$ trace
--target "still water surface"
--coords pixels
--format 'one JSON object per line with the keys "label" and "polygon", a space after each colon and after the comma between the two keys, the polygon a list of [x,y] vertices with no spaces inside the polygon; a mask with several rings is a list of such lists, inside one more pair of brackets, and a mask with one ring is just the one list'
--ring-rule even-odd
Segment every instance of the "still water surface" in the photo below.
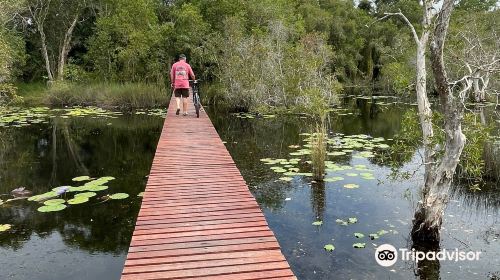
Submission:
{"label": "still water surface", "polygon": [[[22,200],[10,202],[0,206],[0,223],[12,223],[12,229],[0,234],[0,279],[119,279],[140,204],[137,194],[143,191],[163,122],[162,117],[140,114],[109,116],[50,117],[43,122],[20,127],[0,127],[0,193],[3,200],[9,199],[10,190],[23,186],[37,195],[59,186],[77,184],[71,179],[85,174],[93,177],[112,176],[117,178],[108,184],[109,188],[84,204],[71,206],[61,212],[41,213],[37,211],[38,203]],[[400,170],[415,173],[409,178],[393,180],[391,165],[376,150],[374,158],[358,156],[361,150],[328,158],[332,163],[353,169],[330,171],[327,177],[343,177],[342,181],[315,183],[309,176],[295,175],[290,182],[279,180],[284,175],[271,170],[261,159],[291,159],[297,145],[304,149],[306,136],[300,134],[311,132],[310,120],[306,117],[294,116],[246,119],[208,108],[211,119],[249,185],[293,270],[300,279],[418,279],[416,266],[411,262],[398,262],[389,269],[378,266],[374,259],[374,246],[389,242],[397,248],[408,248],[412,217],[422,176],[419,149],[409,151],[410,155],[400,166]],[[492,182],[475,191],[467,185],[456,185],[443,223],[442,248],[481,251],[481,260],[474,262],[451,262],[431,263],[420,272],[422,279],[487,279],[500,273],[500,254],[498,216],[500,201],[500,191],[497,183]],[[333,112],[329,124],[330,138],[350,136],[380,138],[388,145],[402,127],[402,115],[411,108],[410,104],[396,103],[391,99],[369,100],[350,97],[343,100],[345,110]],[[102,202],[98,196],[117,192],[129,193],[130,197],[124,200]],[[310,172],[306,154],[297,165],[301,172]],[[386,233],[373,241],[367,236],[382,230]],[[355,217],[358,222],[342,225],[337,221]],[[327,244],[334,244],[335,250],[329,253],[322,248]],[[375,178],[367,180],[359,174],[371,172]],[[343,187],[346,183],[360,185],[355,190]],[[353,249],[353,243],[365,243],[365,248]],[[323,220],[323,226],[312,226],[313,221]],[[364,233],[364,238],[356,238],[353,233]],[[355,166],[364,166],[363,170],[356,170]],[[494,116],[490,109],[488,116]]]}

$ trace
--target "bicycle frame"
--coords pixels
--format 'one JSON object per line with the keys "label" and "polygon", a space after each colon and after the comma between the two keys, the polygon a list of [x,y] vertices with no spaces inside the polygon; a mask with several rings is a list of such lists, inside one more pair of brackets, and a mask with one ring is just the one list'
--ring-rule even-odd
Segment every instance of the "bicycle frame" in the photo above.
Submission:
{"label": "bicycle frame", "polygon": [[201,103],[199,95],[198,82],[198,80],[189,80],[193,93],[193,103],[196,110],[197,119],[198,118],[200,114],[199,114],[201,107]]}

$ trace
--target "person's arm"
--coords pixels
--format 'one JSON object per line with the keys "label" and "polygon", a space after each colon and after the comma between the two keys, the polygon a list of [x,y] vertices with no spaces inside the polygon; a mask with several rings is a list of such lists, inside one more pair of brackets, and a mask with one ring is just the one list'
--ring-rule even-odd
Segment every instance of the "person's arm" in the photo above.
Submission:
{"label": "person's arm", "polygon": [[196,80],[195,74],[194,73],[191,67],[189,65],[189,71],[188,69],[189,73],[189,76],[193,77],[192,78],[192,80]]}
{"label": "person's arm", "polygon": [[175,82],[175,73],[174,66],[172,66],[171,69],[170,74],[171,86],[173,89]]}

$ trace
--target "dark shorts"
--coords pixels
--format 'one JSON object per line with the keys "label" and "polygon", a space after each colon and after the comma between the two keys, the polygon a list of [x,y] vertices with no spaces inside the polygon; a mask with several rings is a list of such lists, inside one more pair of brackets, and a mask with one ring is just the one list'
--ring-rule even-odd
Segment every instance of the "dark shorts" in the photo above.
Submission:
{"label": "dark shorts", "polygon": [[175,97],[181,97],[181,96],[185,98],[188,98],[189,96],[189,89],[175,89],[174,92]]}

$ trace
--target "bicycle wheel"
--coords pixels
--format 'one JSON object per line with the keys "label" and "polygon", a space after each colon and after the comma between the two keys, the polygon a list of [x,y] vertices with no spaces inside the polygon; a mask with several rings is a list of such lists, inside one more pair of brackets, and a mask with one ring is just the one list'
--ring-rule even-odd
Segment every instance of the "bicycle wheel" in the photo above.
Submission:
{"label": "bicycle wheel", "polygon": [[197,119],[198,117],[199,119],[200,114],[200,110],[201,106],[198,94],[196,92],[195,94],[195,100],[194,104],[196,112]]}

